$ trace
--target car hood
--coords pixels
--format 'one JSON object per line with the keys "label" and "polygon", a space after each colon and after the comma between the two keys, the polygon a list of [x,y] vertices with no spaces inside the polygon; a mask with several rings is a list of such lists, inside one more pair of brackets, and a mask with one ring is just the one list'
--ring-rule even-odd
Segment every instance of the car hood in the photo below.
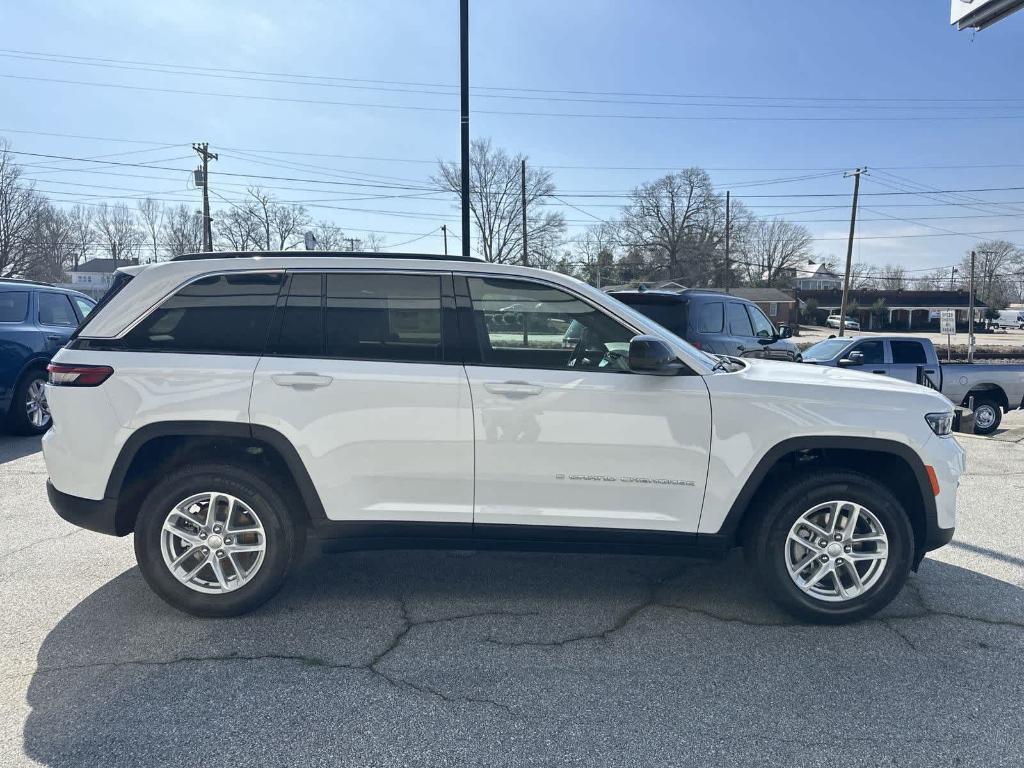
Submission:
{"label": "car hood", "polygon": [[798,363],[789,363],[756,359],[743,359],[747,366],[740,374],[752,382],[762,381],[768,383],[797,386],[810,386],[833,387],[869,393],[906,393],[933,399],[942,404],[945,410],[951,406],[941,394],[929,388],[893,377],[859,372],[844,368]]}

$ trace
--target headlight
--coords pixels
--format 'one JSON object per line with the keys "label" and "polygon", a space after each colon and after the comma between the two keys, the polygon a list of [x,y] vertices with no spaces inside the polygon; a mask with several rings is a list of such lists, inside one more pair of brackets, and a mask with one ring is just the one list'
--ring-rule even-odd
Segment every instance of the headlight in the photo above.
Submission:
{"label": "headlight", "polygon": [[953,416],[953,412],[944,412],[942,413],[930,413],[925,415],[925,419],[932,431],[939,436],[947,436],[951,434],[952,430]]}

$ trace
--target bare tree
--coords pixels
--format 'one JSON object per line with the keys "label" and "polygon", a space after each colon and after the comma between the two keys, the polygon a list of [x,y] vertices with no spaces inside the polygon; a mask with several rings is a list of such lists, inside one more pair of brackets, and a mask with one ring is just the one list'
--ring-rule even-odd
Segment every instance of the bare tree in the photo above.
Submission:
{"label": "bare tree", "polygon": [[361,241],[361,249],[370,252],[380,252],[385,246],[385,237],[375,232],[368,232]]}
{"label": "bare tree", "polygon": [[295,247],[302,242],[302,237],[310,222],[310,218],[303,206],[292,204],[274,204],[271,210],[271,221],[275,244],[278,250],[287,250]]}
{"label": "bare tree", "polygon": [[347,243],[347,239],[343,230],[327,221],[322,220],[310,226],[309,229],[313,234],[316,240],[317,250],[332,251],[338,251],[343,250]]}
{"label": "bare tree", "polygon": [[[974,269],[974,283],[977,296],[989,306],[998,309],[1004,307],[1016,296],[1019,283],[1024,279],[1024,250],[1005,240],[991,240],[977,243],[973,249],[976,255]],[[969,251],[963,258],[958,272],[965,281],[969,280],[971,272],[971,259]]]}
{"label": "bare tree", "polygon": [[913,279],[912,285],[915,290],[948,290],[952,288],[952,274],[943,269],[937,269],[925,274],[921,275]]}
{"label": "bare tree", "polygon": [[150,198],[145,198],[137,203],[139,218],[144,229],[148,243],[152,250],[152,262],[159,261],[159,248],[165,216],[163,204]]}
{"label": "bare tree", "polygon": [[0,139],[0,277],[18,276],[24,273],[30,265],[31,252],[30,247],[37,214],[44,202],[31,187],[20,181],[21,169],[14,164],[8,151],[6,141]]}
{"label": "bare tree", "polygon": [[899,264],[894,264],[890,263],[882,267],[880,272],[879,283],[882,288],[886,290],[903,290],[908,287],[909,281],[905,267]]}
{"label": "bare tree", "polygon": [[165,213],[165,224],[162,231],[162,246],[170,259],[186,253],[195,253],[201,251],[203,242],[203,222],[201,214],[186,204],[180,204],[168,209]]}
{"label": "bare tree", "polygon": [[87,259],[90,251],[95,243],[95,232],[93,226],[93,215],[91,209],[80,205],[75,205],[69,212],[69,220],[72,231],[73,252],[71,269],[76,268]]}
{"label": "bare tree", "polygon": [[50,282],[64,282],[67,270],[74,266],[75,245],[73,224],[70,216],[46,201],[37,208],[33,218],[28,249],[29,257],[23,274],[28,278]]}
{"label": "bare tree", "polygon": [[250,200],[243,203],[234,205],[229,209],[220,211],[215,220],[215,231],[219,245],[233,251],[261,250],[266,237],[260,210],[256,202]]}
{"label": "bare tree", "polygon": [[133,258],[144,241],[144,235],[132,211],[124,203],[117,203],[111,206],[104,202],[98,208],[94,225],[100,244],[116,263]]}
{"label": "bare tree", "polygon": [[[260,187],[248,188],[249,201],[241,207],[234,210],[254,218],[255,228],[247,234],[251,236],[256,235],[257,248],[264,250],[285,250],[295,247],[301,240],[302,234],[309,224],[310,220],[305,208],[300,205],[283,204],[276,201],[273,195]],[[238,232],[237,226],[231,228]]]}
{"label": "bare tree", "polygon": [[614,283],[613,268],[616,248],[620,238],[618,230],[614,223],[602,221],[588,228],[574,240],[573,248],[582,278],[588,282],[599,287],[604,284]]}
{"label": "bare tree", "polygon": [[[522,236],[521,163],[526,157],[522,155],[510,157],[504,150],[494,147],[489,139],[477,139],[472,143],[470,169],[470,211],[478,233],[476,249],[485,260],[498,263],[519,263],[523,261]],[[564,236],[565,222],[562,213],[544,209],[544,205],[555,191],[551,171],[527,165],[526,184],[528,263],[537,263],[550,257]],[[441,162],[434,183],[458,196],[461,190],[461,169],[459,164]]]}
{"label": "bare tree", "polygon": [[[851,264],[850,281],[850,287],[854,289],[870,289],[879,287],[879,269],[873,265],[863,262],[855,262]],[[845,277],[845,265],[842,270],[836,273],[841,277]]]}
{"label": "bare tree", "polygon": [[724,235],[724,198],[715,193],[709,175],[701,168],[689,168],[635,188],[624,212],[620,230],[622,245],[641,252],[660,276],[677,280],[689,286],[703,285],[714,281],[715,268],[721,257],[717,252]]}
{"label": "bare tree", "polygon": [[778,285],[791,270],[801,263],[807,260],[811,252],[812,239],[806,227],[778,218],[758,221],[754,227],[743,254],[751,284],[767,286]]}

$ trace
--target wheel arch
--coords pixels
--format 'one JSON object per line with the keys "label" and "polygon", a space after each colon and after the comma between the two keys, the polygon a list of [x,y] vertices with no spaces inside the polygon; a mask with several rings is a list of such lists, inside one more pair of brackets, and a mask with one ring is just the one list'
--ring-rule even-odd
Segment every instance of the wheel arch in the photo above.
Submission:
{"label": "wheel arch", "polygon": [[971,398],[974,397],[976,401],[981,398],[988,399],[994,399],[997,404],[1005,411],[1010,409],[1008,397],[1005,391],[1000,385],[992,383],[983,383],[972,387],[965,396],[961,405],[967,406]]}
{"label": "wheel arch", "polygon": [[116,504],[115,529],[116,535],[125,535],[134,530],[139,506],[146,493],[152,488],[155,478],[164,476],[171,468],[203,461],[235,463],[244,468],[275,476],[283,484],[279,488],[289,501],[293,513],[301,524],[314,523],[325,518],[323,505],[303,462],[291,442],[279,432],[271,428],[243,423],[207,421],[170,421],[146,425],[132,434],[121,449],[108,479],[104,496]]}
{"label": "wheel arch", "polygon": [[816,469],[848,469],[863,472],[883,482],[907,510],[914,533],[915,567],[932,544],[939,539],[935,499],[924,463],[914,450],[903,443],[879,438],[841,437],[804,437],[785,440],[770,448],[758,463],[734,501],[717,536],[741,545],[756,516],[756,505],[751,503],[762,493],[770,493],[773,488],[793,478],[795,474]]}

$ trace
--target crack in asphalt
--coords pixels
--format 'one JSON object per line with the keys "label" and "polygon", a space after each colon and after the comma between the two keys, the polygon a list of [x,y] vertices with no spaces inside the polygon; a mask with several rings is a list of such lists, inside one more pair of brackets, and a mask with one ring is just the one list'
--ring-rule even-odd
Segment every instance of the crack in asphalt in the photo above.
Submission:
{"label": "crack in asphalt", "polygon": [[12,557],[22,552],[48,542],[57,541],[79,534],[86,530],[82,528],[76,528],[68,532],[56,536],[48,537],[36,540],[22,546],[9,551],[0,555],[0,562],[3,562]]}

